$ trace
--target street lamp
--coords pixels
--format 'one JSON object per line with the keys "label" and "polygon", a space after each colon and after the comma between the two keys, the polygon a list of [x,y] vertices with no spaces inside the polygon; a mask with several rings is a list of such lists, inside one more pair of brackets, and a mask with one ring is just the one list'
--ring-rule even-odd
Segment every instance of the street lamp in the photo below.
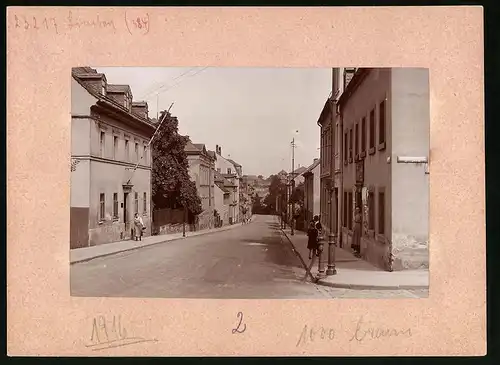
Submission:
{"label": "street lamp", "polygon": [[335,265],[336,257],[337,227],[336,220],[337,212],[337,201],[336,194],[334,194],[335,187],[333,178],[327,180],[327,188],[329,192],[329,202],[328,202],[330,210],[330,227],[328,239],[328,267],[326,271],[327,276],[335,275],[337,273]]}

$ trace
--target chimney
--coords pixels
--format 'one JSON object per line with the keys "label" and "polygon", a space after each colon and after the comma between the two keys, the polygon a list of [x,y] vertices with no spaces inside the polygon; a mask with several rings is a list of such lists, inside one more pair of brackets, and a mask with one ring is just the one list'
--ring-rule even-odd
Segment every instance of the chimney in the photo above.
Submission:
{"label": "chimney", "polygon": [[218,154],[222,156],[221,150],[221,146],[218,147],[219,151],[218,149]]}
{"label": "chimney", "polygon": [[215,150],[216,154],[219,154],[219,147],[220,146],[216,145],[216,149]]}

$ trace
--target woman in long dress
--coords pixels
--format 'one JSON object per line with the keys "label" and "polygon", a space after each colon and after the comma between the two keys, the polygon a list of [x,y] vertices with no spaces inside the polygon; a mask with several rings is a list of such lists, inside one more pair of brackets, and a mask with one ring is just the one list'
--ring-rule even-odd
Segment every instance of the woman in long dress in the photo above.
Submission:
{"label": "woman in long dress", "polygon": [[318,243],[318,231],[316,227],[315,226],[315,222],[311,220],[307,233],[308,239],[308,243],[307,247],[309,250],[309,259],[312,259],[313,255],[317,255]]}
{"label": "woman in long dress", "polygon": [[352,242],[351,246],[358,256],[360,253],[361,230],[362,229],[361,225],[362,221],[360,209],[361,208],[357,207],[355,208],[354,221],[354,225]]}
{"label": "woman in long dress", "polygon": [[140,217],[138,213],[135,213],[134,222],[134,237],[135,241],[142,241],[142,232],[144,225],[142,218]]}

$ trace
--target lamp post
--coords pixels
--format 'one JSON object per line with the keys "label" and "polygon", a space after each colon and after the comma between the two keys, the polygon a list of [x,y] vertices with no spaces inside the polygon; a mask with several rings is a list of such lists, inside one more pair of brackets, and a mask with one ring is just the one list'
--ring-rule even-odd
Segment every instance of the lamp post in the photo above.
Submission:
{"label": "lamp post", "polygon": [[337,201],[336,196],[334,193],[335,188],[334,185],[334,178],[330,179],[332,180],[327,180],[327,188],[329,192],[329,203],[328,201],[330,212],[330,227],[328,239],[328,267],[326,271],[327,276],[335,275],[337,273],[335,265],[336,258],[335,256],[336,252],[337,230],[336,218],[337,208]]}
{"label": "lamp post", "polygon": [[335,258],[338,232],[338,218],[337,220],[338,208],[337,195],[335,192],[335,166],[336,160],[335,155],[335,151],[337,147],[336,138],[336,128],[334,115],[336,114],[336,104],[334,101],[334,96],[332,92],[332,96],[330,99],[330,110],[332,138],[333,146],[331,160],[331,179],[327,180],[327,186],[329,193],[330,223],[330,227],[328,241],[328,268],[326,272],[326,276],[329,276],[337,274],[335,265],[336,257]]}

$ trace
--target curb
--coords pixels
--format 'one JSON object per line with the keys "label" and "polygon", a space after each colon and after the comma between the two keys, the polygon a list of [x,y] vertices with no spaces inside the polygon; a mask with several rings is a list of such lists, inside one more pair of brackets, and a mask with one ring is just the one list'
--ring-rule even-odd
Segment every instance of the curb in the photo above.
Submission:
{"label": "curb", "polygon": [[[317,279],[315,284],[328,287],[348,289],[359,290],[416,290],[429,289],[428,285],[423,286],[421,285],[394,285],[390,286],[386,285],[374,285],[352,284],[347,284],[326,282],[321,278]],[[306,268],[305,263],[300,253],[296,250],[295,246],[292,241],[284,230],[280,228],[280,230],[290,243],[293,247],[293,251],[298,255],[305,269]]]}
{"label": "curb", "polygon": [[[70,261],[70,265],[91,261],[91,260],[121,253],[126,252],[137,250],[142,248],[149,247],[170,242],[181,240],[194,237],[208,235],[221,232],[230,230],[235,228],[225,228],[227,229],[217,230],[211,231],[200,234],[183,237],[175,238],[149,244],[143,244],[145,245],[135,247],[122,249],[112,252],[102,254],[73,261]],[[236,224],[228,227],[236,227]],[[248,224],[253,222],[251,220]]]}

